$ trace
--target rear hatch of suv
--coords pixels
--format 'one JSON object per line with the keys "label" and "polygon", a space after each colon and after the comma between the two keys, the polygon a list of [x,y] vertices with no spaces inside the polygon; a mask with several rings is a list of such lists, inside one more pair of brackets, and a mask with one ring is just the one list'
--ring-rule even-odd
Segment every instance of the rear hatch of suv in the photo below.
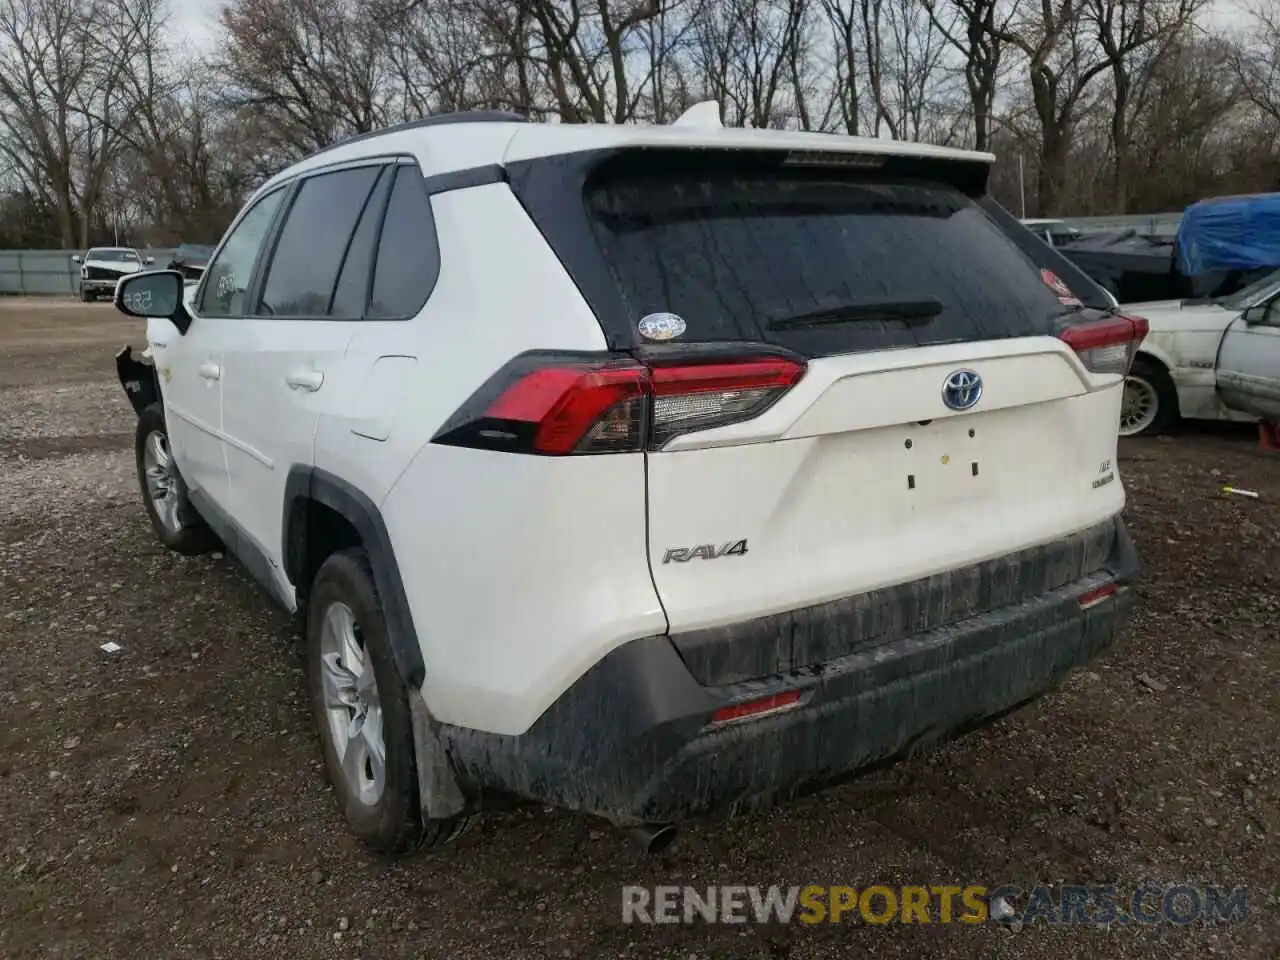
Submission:
{"label": "rear hatch of suv", "polygon": [[612,347],[645,365],[647,408],[625,408],[630,422],[644,419],[650,568],[676,644],[702,683],[724,683],[813,666],[906,634],[932,629],[1069,584],[1102,567],[1112,546],[1124,496],[1114,468],[1123,377],[1146,327],[1108,312],[1100,290],[1067,287],[1058,276],[1077,276],[985,196],[986,164],[969,160],[733,150],[633,149],[528,162],[512,169],[511,184],[596,311]]}

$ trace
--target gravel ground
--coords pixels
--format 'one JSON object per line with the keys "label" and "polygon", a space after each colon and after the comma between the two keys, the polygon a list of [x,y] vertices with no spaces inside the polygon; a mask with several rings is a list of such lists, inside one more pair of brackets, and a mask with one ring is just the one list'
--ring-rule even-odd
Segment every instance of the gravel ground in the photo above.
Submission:
{"label": "gravel ground", "polygon": [[[450,847],[390,865],[371,858],[348,836],[328,793],[302,696],[301,668],[291,627],[233,564],[218,556],[188,560],[164,552],[153,539],[137,497],[131,452],[133,416],[115,380],[111,354],[125,340],[141,345],[142,328],[101,305],[0,299],[0,890],[0,957],[382,958],[667,957],[688,960],[849,956],[975,958],[1280,956],[1277,885],[1280,874],[1280,712],[1280,463],[1259,453],[1248,430],[1196,428],[1170,440],[1125,442],[1120,465],[1130,494],[1129,521],[1146,566],[1134,619],[1117,647],[1050,696],[978,733],[854,783],[748,817],[688,825],[671,852],[649,859],[602,823],[534,807],[489,816]],[[1242,924],[1110,928],[962,926],[625,926],[620,922],[622,884],[768,884],[1115,883],[1123,889],[1144,880],[1249,886],[1250,917]],[[1257,500],[1220,495],[1227,483],[1259,492]],[[109,638],[123,647],[112,656],[98,649]]]}

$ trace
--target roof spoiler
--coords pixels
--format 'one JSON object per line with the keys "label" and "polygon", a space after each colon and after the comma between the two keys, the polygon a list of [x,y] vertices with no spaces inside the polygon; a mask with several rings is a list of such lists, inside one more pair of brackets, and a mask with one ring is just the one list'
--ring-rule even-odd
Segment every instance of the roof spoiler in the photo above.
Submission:
{"label": "roof spoiler", "polygon": [[698,102],[686,110],[670,125],[678,127],[722,128],[723,124],[720,117],[720,105],[714,100]]}

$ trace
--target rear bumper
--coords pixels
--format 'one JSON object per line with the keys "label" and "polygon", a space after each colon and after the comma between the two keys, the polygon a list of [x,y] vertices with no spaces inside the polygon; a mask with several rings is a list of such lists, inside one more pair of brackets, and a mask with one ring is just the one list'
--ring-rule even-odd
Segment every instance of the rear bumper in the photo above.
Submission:
{"label": "rear bumper", "polygon": [[[1112,643],[1131,606],[1139,559],[1125,528],[1118,523],[1113,548],[1098,572],[1031,599],[826,662],[817,667],[724,686],[700,686],[668,637],[649,637],[626,644],[598,662],[520,737],[504,736],[446,726],[440,732],[463,784],[473,789],[499,789],[567,808],[603,815],[619,823],[674,821],[753,800],[778,797],[848,776],[974,727],[1050,690],[1068,671],[1088,661]],[[765,717],[713,726],[711,717],[718,708],[793,691],[800,693],[799,706]],[[1080,597],[1112,582],[1118,589],[1104,600],[1082,608]]]}

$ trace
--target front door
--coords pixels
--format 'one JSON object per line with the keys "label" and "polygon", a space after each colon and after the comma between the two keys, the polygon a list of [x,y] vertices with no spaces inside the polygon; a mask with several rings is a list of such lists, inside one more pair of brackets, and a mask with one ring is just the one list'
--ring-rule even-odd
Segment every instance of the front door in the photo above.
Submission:
{"label": "front door", "polygon": [[258,200],[233,225],[210,264],[206,280],[186,304],[193,321],[184,336],[169,320],[151,320],[148,325],[148,337],[165,401],[166,424],[173,453],[184,480],[197,498],[225,511],[230,500],[222,416],[224,343],[229,323],[246,308],[245,300],[256,262],[284,194],[278,190]]}
{"label": "front door", "polygon": [[1217,359],[1216,378],[1218,392],[1223,402],[1228,408],[1270,421],[1280,421],[1280,296],[1274,296],[1267,301],[1249,308],[1229,325],[1224,335]]}
{"label": "front door", "polygon": [[222,392],[220,379],[221,347],[216,326],[202,323],[192,325],[184,337],[169,319],[151,317],[147,326],[147,338],[163,394],[169,448],[188,489],[196,495],[225,502],[227,490],[226,467],[220,434]]}

